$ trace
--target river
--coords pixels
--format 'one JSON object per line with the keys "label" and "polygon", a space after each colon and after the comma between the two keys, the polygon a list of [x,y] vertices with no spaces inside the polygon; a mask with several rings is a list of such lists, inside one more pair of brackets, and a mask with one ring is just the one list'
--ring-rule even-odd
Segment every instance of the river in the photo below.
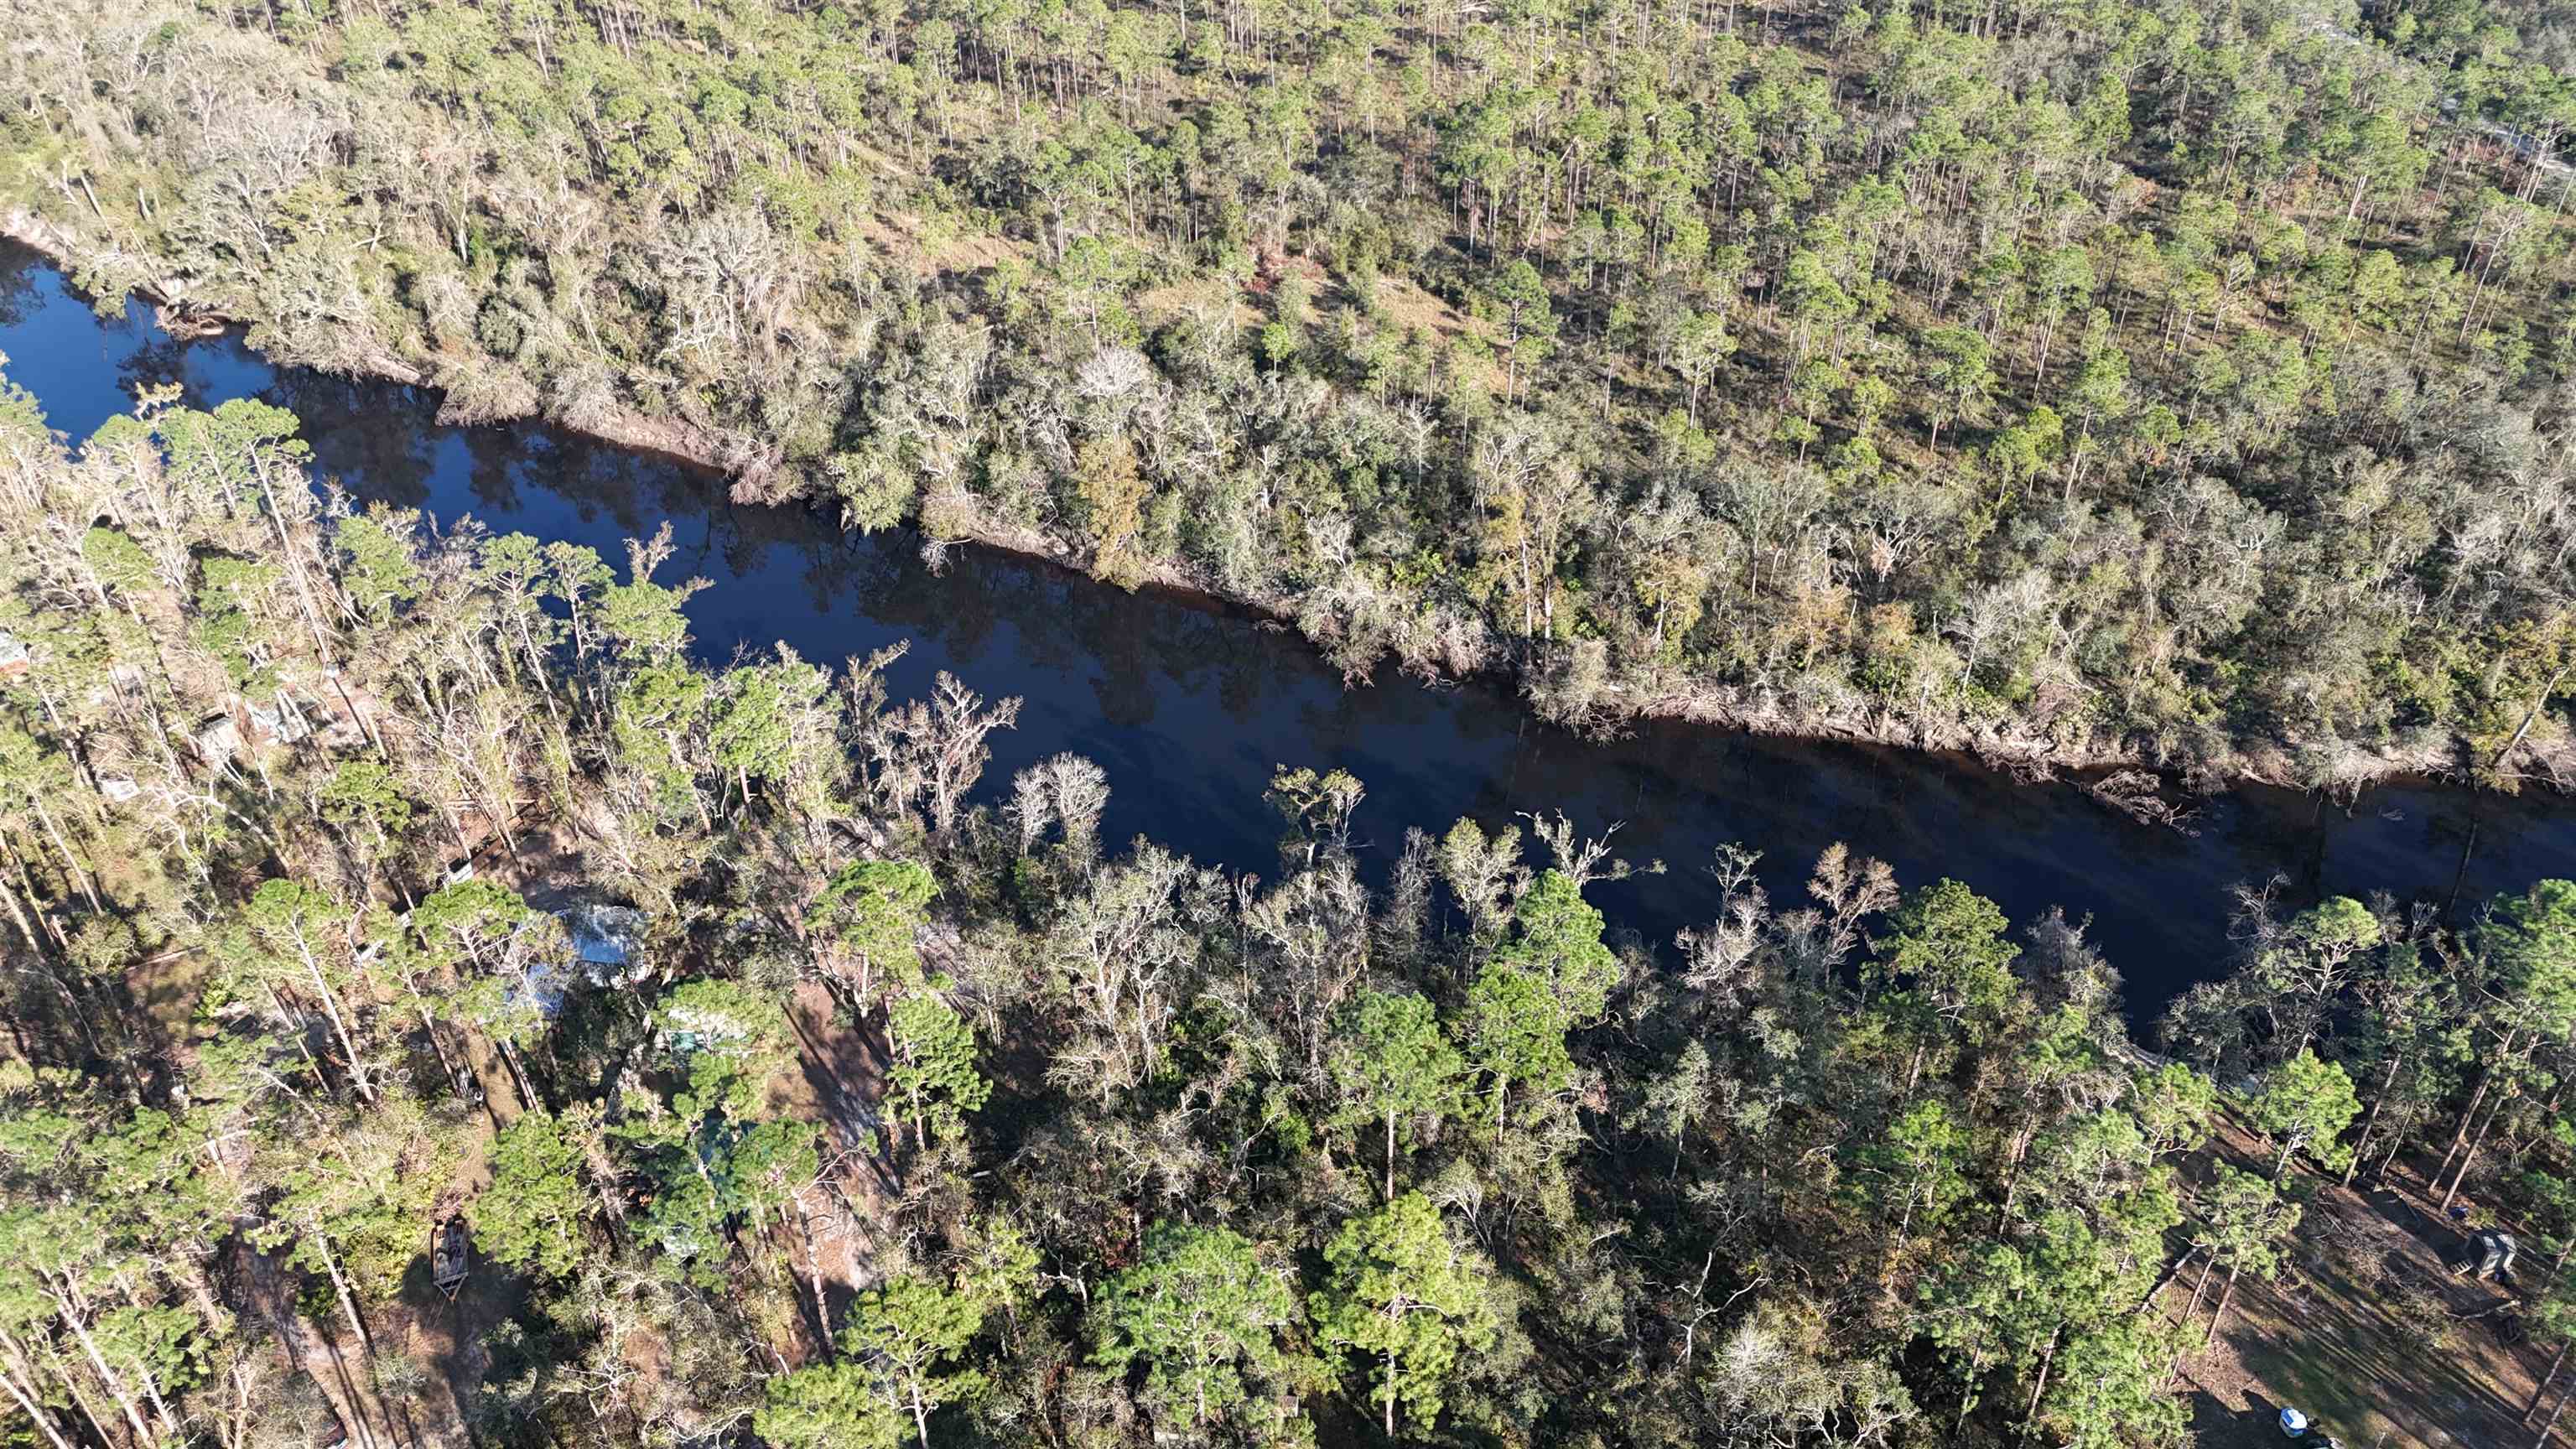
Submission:
{"label": "river", "polygon": [[2018,922],[2062,904],[2125,976],[2132,1018],[2149,1020],[2175,992],[2224,968],[2228,901],[2234,884],[2286,874],[2294,900],[2384,890],[2470,908],[2485,894],[2576,871],[2576,803],[2554,796],[2493,797],[2440,786],[2374,788],[2349,808],[2295,792],[2251,786],[2204,801],[2191,833],[2131,821],[2069,784],[2024,784],[1960,758],[1831,742],[1781,740],[1667,722],[1598,744],[1537,723],[1498,685],[1430,686],[1390,673],[1352,689],[1294,634],[1225,607],[1116,589],[1048,565],[963,546],[934,574],[907,536],[847,536],[817,512],[730,504],[722,478],[534,424],[442,427],[429,392],[271,367],[231,336],[181,343],[159,332],[141,305],[103,322],[40,256],[0,242],[0,350],[58,430],[82,440],[147,382],[181,381],[193,406],[254,395],[295,411],[319,467],[361,497],[589,546],[622,563],[621,541],[671,523],[680,548],[664,582],[695,574],[713,582],[687,606],[701,653],[711,663],[782,641],[810,660],[834,662],[904,639],[912,650],[889,674],[896,696],[923,693],[941,668],[987,695],[1024,698],[1018,729],[994,737],[987,795],[1036,759],[1071,750],[1102,764],[1114,790],[1102,830],[1112,844],[1144,835],[1203,860],[1269,875],[1282,827],[1260,798],[1275,765],[1342,766],[1368,787],[1354,832],[1382,867],[1411,825],[1438,832],[1462,815],[1499,827],[1521,812],[1564,809],[1589,833],[1619,822],[1619,854],[1669,869],[1593,888],[1612,924],[1667,949],[1674,931],[1710,917],[1718,890],[1705,868],[1724,842],[1756,848],[1774,900],[1795,901],[1815,856],[1837,840],[1889,862],[1908,887],[1950,875],[1995,900]]}

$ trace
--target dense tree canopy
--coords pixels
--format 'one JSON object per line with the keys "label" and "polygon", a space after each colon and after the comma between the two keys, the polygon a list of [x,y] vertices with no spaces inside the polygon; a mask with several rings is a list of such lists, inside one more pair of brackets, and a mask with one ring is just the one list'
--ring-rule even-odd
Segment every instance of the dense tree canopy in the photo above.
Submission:
{"label": "dense tree canopy", "polygon": [[[2567,24],[2529,1],[2090,0],[2090,4],[1457,8],[1443,0],[1233,0],[1213,11],[1098,0],[802,6],[553,0],[264,7],[33,0],[0,61],[11,228],[62,251],[110,302],[132,287],[248,323],[282,359],[436,383],[453,418],[543,414],[736,468],[749,495],[817,497],[862,529],[902,523],[1056,553],[1121,583],[1177,579],[1281,611],[1354,671],[1388,655],[1423,670],[1511,664],[1544,713],[1589,724],[1648,709],[2070,760],[2137,758],[2324,783],[2415,765],[2512,782],[2561,771],[2571,734],[2550,704],[2568,682],[2570,275]],[[739,800],[786,785],[813,674],[785,659],[730,681],[703,726]],[[192,568],[210,648],[262,610],[310,614],[307,584],[248,555]],[[243,403],[170,441],[206,460],[276,452],[276,420]],[[606,588],[600,621],[626,646],[665,648],[674,618],[642,577]],[[414,588],[363,526],[346,537],[352,608],[382,614]]]}
{"label": "dense tree canopy", "polygon": [[[2186,1415],[2172,1371],[2225,1338],[2249,1282],[2287,1273],[2316,1195],[2393,1165],[2515,1213],[2554,1303],[2576,1233],[2576,1141],[2559,1088],[2576,1055],[2576,886],[2546,880],[2446,925],[2392,902],[2243,893],[2235,960],[2167,1013],[2164,1061],[2130,1044],[2113,975],[2062,916],[2016,923],[1960,880],[1916,886],[1838,846],[1794,909],[1764,899],[1741,847],[1714,862],[1727,900],[1671,957],[1607,920],[1585,888],[1627,868],[1557,815],[1514,827],[1409,834],[1381,893],[1362,883],[1351,774],[1281,769],[1279,878],[1228,877],[1152,847],[1103,852],[1098,767],[1061,756],[978,793],[985,738],[1009,716],[944,676],[931,702],[888,701],[873,660],[830,672],[784,656],[700,665],[657,539],[616,568],[582,550],[346,508],[308,485],[289,429],[219,425],[159,398],[70,451],[25,407],[3,433],[7,625],[30,665],[0,684],[21,787],[0,812],[10,1058],[0,1072],[0,1381],[47,1447],[299,1443],[329,1421],[370,1444],[404,1421],[504,1445],[673,1443],[741,1432],[771,1445],[1208,1442],[2176,1444]],[[491,1324],[489,1357],[452,1372],[416,1345],[442,1311]],[[429,1232],[455,1216],[470,1230],[469,1275],[452,1310],[425,1279]],[[259,555],[273,572],[264,596],[206,589],[209,565]]]}
{"label": "dense tree canopy", "polygon": [[[2141,1047],[2080,921],[2009,918],[1969,880],[1900,880],[1859,839],[1818,859],[1804,900],[1765,898],[1744,847],[1718,854],[1718,916],[1672,942],[1638,940],[1585,894],[1628,867],[1561,815],[1355,838],[1363,779],[1324,760],[1279,768],[1277,868],[1245,875],[1099,836],[1106,774],[1073,755],[982,779],[1020,704],[942,673],[927,699],[889,700],[879,658],[701,657],[667,527],[623,556],[350,502],[271,404],[195,408],[161,387],[81,441],[0,382],[0,631],[26,652],[0,676],[0,1376],[11,1435],[55,1449],[774,1444],[2178,1445],[2190,1430],[2182,1381],[2362,1172],[2509,1214],[2530,1240],[2535,1355],[2565,1344],[2576,1227],[2576,885],[2557,880],[2449,911],[2248,886],[2232,939]],[[1179,579],[1275,608],[1351,667],[1512,665],[1551,717],[1593,725],[1649,708],[2077,759],[2125,755],[2333,783],[2412,760],[2510,782],[2556,768],[2570,663],[2565,18],[2519,0],[2401,0],[2364,15],[2274,3],[1677,8],[1232,0],[1211,10],[1074,1],[769,6],[756,0],[156,6],[25,0],[0,46],[0,220],[71,255],[90,289],[238,319],[287,360],[435,383],[457,419],[532,413],[725,462],[750,494],[835,502],[848,522],[1057,552],[1118,583]],[[452,1303],[428,1269],[451,1220],[473,1245]]]}

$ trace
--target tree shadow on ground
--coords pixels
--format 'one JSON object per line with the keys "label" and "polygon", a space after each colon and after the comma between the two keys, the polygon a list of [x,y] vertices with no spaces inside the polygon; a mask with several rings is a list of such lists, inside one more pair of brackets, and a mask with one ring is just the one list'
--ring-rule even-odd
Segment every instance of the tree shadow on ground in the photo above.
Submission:
{"label": "tree shadow on ground", "polygon": [[[2247,1446],[2287,1443],[2279,1424],[2281,1405],[2259,1391],[2248,1393],[2248,1407],[2233,1409],[2207,1388],[2194,1387],[2185,1399],[2190,1412],[2191,1443],[2198,1449],[2236,1449]],[[2195,1382],[2186,1373],[2185,1383]]]}
{"label": "tree shadow on ground", "polygon": [[2515,1356],[2483,1322],[2461,1321],[2461,1315],[2488,1306],[2497,1290],[2490,1285],[2452,1278],[2427,1243],[2406,1243],[2396,1223],[2382,1217],[2380,1240],[2358,1255],[2302,1252],[2277,1284],[2244,1286],[2243,1312],[2221,1335],[2249,1375],[2308,1414],[2322,1430],[2350,1443],[2501,1444],[2510,1438],[2518,1411],[2503,1387]]}
{"label": "tree shadow on ground", "polygon": [[[2530,1442],[2521,1413],[2549,1359],[2542,1347],[2497,1331],[2509,1321],[2510,1288],[2451,1272],[2467,1239],[2403,1178],[2346,1189],[2337,1179],[2294,1172],[2288,1182],[2305,1203],[2304,1219],[2277,1276],[2267,1283],[2247,1274],[2216,1344],[2187,1354],[2186,1378],[2200,1444],[2289,1443],[2276,1421],[2281,1405],[2293,1405],[2346,1446],[2502,1446]],[[2176,1309],[2189,1297],[2190,1283],[2180,1280],[2166,1292]],[[2235,1144],[2240,1161],[2251,1147]]]}

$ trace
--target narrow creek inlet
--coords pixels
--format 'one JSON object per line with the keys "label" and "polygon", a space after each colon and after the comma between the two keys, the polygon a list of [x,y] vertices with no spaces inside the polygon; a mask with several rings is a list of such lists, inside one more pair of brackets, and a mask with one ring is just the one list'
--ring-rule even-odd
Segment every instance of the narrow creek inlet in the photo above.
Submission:
{"label": "narrow creek inlet", "polygon": [[712,581],[688,606],[701,652],[715,660],[784,643],[809,659],[832,663],[908,638],[912,650],[889,674],[897,695],[924,693],[943,668],[987,696],[1024,698],[1018,729],[994,736],[987,793],[1034,760],[1069,750],[1100,762],[1114,790],[1102,831],[1114,843],[1142,834],[1208,862],[1269,874],[1280,827],[1261,795],[1275,765],[1342,766],[1368,786],[1356,831],[1377,861],[1391,860],[1408,826],[1438,831],[1462,814],[1499,827],[1520,812],[1565,809],[1588,834],[1619,822],[1618,854],[1669,869],[1594,888],[1611,923],[1658,946],[1712,914],[1718,889],[1703,867],[1731,841],[1762,852],[1762,878],[1776,899],[1794,900],[1817,854],[1836,841],[1891,863],[1906,886],[1955,876],[2025,922],[2054,904],[2092,921],[2091,936],[2126,978],[2132,1017],[2150,1019],[2173,993],[2221,968],[2229,888],[2283,873],[2295,898],[2380,891],[2467,905],[2545,875],[2576,875],[2576,801],[2539,794],[2510,799],[2433,786],[2375,788],[2350,807],[2289,791],[2249,786],[2202,802],[2191,833],[2133,822],[2066,784],[2026,785],[1963,760],[1880,748],[1756,737],[1681,724],[1649,724],[1612,743],[1592,743],[1540,724],[1493,682],[1435,688],[1388,672],[1354,689],[1292,633],[1223,608],[1116,589],[1047,565],[965,546],[934,574],[908,536],[847,536],[818,512],[730,504],[724,479],[538,425],[443,427],[427,392],[271,367],[231,336],[182,343],[159,332],[139,304],[103,321],[41,257],[0,244],[0,351],[58,431],[81,440],[149,383],[179,381],[193,405],[255,395],[296,412],[318,468],[363,499],[422,509],[444,529],[470,516],[489,528],[587,544],[616,561],[621,540],[671,523],[680,550],[663,577]]}

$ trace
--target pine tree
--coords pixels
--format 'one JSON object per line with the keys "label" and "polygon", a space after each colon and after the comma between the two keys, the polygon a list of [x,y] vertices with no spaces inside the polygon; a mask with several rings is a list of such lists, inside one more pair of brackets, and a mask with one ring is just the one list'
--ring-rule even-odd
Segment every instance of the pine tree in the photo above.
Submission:
{"label": "pine tree", "polygon": [[1467,1368],[1464,1359],[1494,1346],[1501,1312],[1488,1264],[1453,1241],[1435,1206],[1419,1193],[1408,1193],[1370,1214],[1350,1220],[1326,1247],[1327,1287],[1313,1297],[1311,1311],[1320,1343],[1358,1356],[1376,1381],[1371,1397],[1380,1405],[1385,1433],[1395,1434],[1399,1405],[1427,1427],[1436,1422],[1450,1382]]}

